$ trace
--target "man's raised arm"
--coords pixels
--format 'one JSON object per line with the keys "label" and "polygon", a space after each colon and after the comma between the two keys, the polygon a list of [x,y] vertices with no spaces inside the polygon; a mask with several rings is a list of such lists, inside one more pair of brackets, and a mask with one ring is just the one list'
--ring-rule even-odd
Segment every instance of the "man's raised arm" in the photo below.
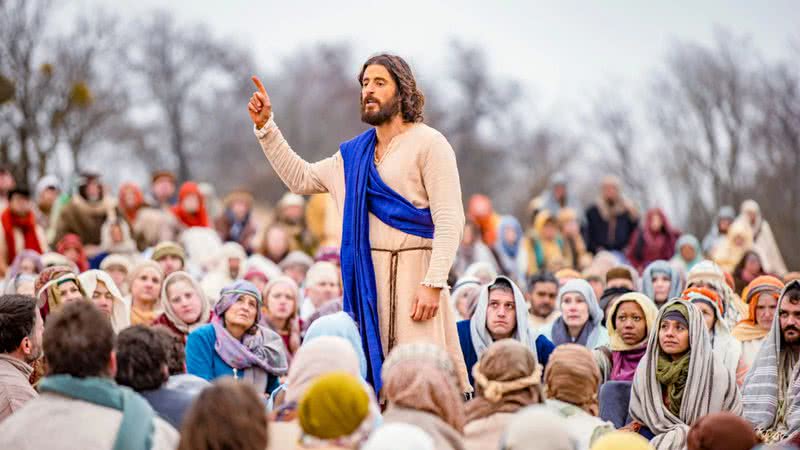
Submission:
{"label": "man's raised arm", "polygon": [[268,160],[280,178],[293,193],[305,195],[328,192],[335,176],[342,163],[341,158],[338,152],[333,156],[315,163],[309,163],[304,160],[292,150],[275,123],[272,111],[272,105],[265,89],[259,78],[253,75],[252,80],[258,89],[253,94],[248,104],[248,110],[251,119],[255,126],[255,133]]}

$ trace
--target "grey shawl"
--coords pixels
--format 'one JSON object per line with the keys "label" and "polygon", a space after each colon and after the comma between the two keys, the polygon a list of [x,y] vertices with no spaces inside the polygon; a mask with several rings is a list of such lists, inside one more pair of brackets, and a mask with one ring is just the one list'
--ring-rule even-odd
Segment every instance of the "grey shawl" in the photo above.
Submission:
{"label": "grey shawl", "polygon": [[[659,332],[650,333],[647,350],[635,374],[631,395],[629,410],[631,418],[649,428],[655,436],[650,443],[658,450],[681,450],[686,448],[686,440],[691,426],[699,419],[711,413],[720,412],[730,412],[739,416],[742,411],[741,397],[735,379],[735,375],[725,368],[721,361],[714,356],[709,335],[699,310],[692,305],[687,304],[689,328],[689,341],[691,356],[688,377],[679,415],[675,416],[665,406],[663,402],[662,388],[656,377],[657,361],[660,353]],[[682,300],[672,300],[659,312],[656,330],[660,328],[662,317],[668,306]]]}

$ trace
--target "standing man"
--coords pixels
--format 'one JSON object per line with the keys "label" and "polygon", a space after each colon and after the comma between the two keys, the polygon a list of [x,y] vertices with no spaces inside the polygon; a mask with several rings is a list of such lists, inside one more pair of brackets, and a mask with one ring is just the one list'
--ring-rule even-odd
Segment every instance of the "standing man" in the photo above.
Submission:
{"label": "standing man", "polygon": [[442,134],[422,123],[424,98],[407,63],[398,56],[383,54],[371,58],[364,63],[358,78],[361,88],[361,120],[374,127],[342,145],[334,156],[315,163],[307,163],[291,149],[275,123],[270,101],[260,79],[252,77],[258,89],[251,97],[248,108],[256,133],[267,159],[292,192],[303,195],[331,192],[344,219],[341,252],[345,310],[353,315],[359,326],[368,363],[368,379],[378,392],[381,386],[380,375],[383,358],[397,345],[418,341],[433,342],[447,351],[456,362],[464,391],[469,388],[447,287],[447,278],[459,244],[465,221],[455,153]]}

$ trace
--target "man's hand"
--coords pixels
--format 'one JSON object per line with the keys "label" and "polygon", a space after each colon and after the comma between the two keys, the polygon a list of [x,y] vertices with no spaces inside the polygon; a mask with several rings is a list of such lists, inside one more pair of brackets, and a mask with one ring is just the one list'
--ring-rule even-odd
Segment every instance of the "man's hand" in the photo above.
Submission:
{"label": "man's hand", "polygon": [[436,288],[425,286],[420,286],[417,290],[411,314],[411,318],[416,321],[426,321],[432,319],[436,314],[438,312],[440,300],[441,288]]}
{"label": "man's hand", "polygon": [[271,115],[272,109],[269,97],[263,85],[257,76],[252,76],[252,80],[258,90],[254,92],[248,104],[248,109],[251,119],[258,129],[261,129],[268,121]]}

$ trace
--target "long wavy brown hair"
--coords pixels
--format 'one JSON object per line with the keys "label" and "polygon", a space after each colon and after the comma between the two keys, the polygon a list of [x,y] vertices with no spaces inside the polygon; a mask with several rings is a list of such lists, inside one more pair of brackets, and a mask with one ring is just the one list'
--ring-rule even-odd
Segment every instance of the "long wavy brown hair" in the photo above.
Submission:
{"label": "long wavy brown hair", "polygon": [[425,101],[425,97],[417,86],[416,81],[410,67],[404,59],[398,56],[389,54],[381,54],[369,58],[363,65],[358,78],[359,85],[361,85],[366,68],[371,65],[380,65],[386,68],[391,75],[397,87],[397,94],[400,102],[401,110],[401,114],[404,122],[416,123],[424,120],[423,110]]}

